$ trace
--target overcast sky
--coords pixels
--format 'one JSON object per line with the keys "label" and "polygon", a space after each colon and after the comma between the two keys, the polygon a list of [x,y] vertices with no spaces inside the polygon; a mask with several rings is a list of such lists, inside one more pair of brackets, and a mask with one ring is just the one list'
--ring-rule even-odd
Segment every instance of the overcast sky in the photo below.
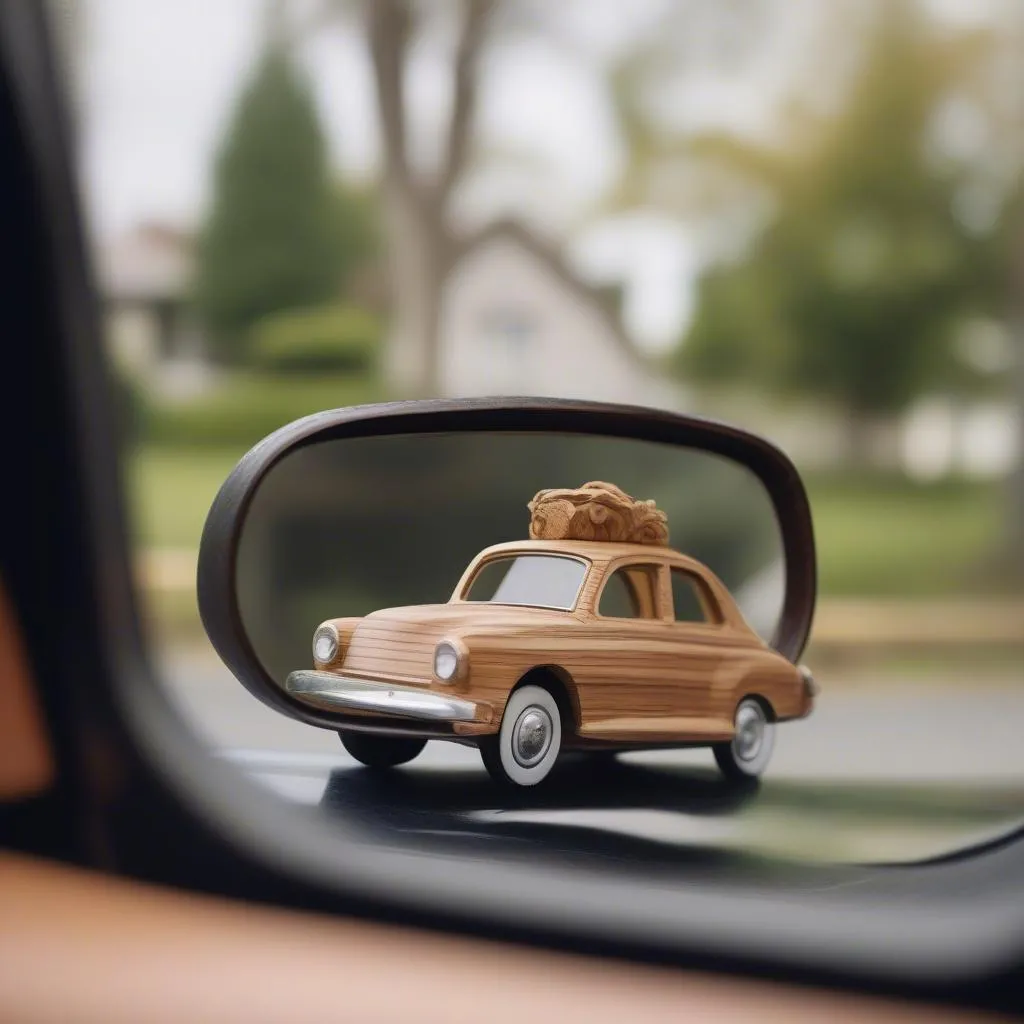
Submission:
{"label": "overcast sky", "polygon": [[[572,44],[526,41],[489,51],[476,139],[483,154],[521,153],[501,171],[484,175],[462,198],[465,217],[477,221],[500,212],[528,218],[556,238],[571,237],[573,261],[592,278],[624,278],[628,285],[626,320],[640,341],[656,347],[673,342],[687,313],[695,256],[687,235],[651,213],[580,232],[579,220],[613,182],[622,153],[597,65],[672,0],[579,0],[562,6],[561,30]],[[78,67],[83,182],[94,233],[101,240],[149,219],[196,227],[207,203],[210,164],[234,99],[250,68],[261,36],[263,0],[82,0],[72,42]],[[378,140],[367,54],[358,31],[343,26],[318,33],[301,52],[317,96],[334,163],[341,173],[366,178],[376,169]],[[742,76],[696,72],[675,106],[690,124],[706,120],[757,130],[808,40],[808,31],[822,0],[786,0],[777,7],[787,13],[772,24]],[[449,95],[444,32],[418,49],[411,66],[412,144],[420,159],[429,160],[444,123]],[[970,0],[934,0],[958,12]]]}

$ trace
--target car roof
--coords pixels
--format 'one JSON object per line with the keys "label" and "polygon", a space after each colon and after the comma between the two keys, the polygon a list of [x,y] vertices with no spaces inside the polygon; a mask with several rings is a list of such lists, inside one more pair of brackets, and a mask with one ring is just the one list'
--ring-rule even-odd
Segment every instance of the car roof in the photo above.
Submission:
{"label": "car roof", "polygon": [[582,557],[600,566],[621,557],[635,557],[642,560],[663,562],[693,571],[703,576],[709,573],[708,568],[695,559],[667,546],[599,541],[553,540],[532,540],[528,539],[497,544],[484,549],[477,557],[487,557],[502,553],[515,553],[556,554]]}

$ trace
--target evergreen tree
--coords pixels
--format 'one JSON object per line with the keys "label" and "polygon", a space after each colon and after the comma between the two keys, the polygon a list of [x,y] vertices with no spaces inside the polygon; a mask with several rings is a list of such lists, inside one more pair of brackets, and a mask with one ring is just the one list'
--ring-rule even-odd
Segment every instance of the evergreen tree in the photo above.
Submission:
{"label": "evergreen tree", "polygon": [[196,308],[207,330],[211,354],[227,362],[244,359],[249,328],[264,315],[287,309],[305,307],[326,301],[338,293],[347,253],[338,209],[339,197],[331,182],[325,144],[310,89],[290,60],[277,48],[269,44],[239,100],[216,163],[211,213],[201,238],[195,294]]}

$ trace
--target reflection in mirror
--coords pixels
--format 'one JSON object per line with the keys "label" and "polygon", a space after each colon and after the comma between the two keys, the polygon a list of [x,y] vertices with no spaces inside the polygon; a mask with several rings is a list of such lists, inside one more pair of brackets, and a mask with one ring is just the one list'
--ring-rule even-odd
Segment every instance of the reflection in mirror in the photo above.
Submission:
{"label": "reflection in mirror", "polygon": [[[611,480],[637,498],[655,500],[668,516],[671,546],[708,566],[732,593],[749,624],[768,640],[774,631],[782,605],[784,572],[781,540],[771,502],[760,481],[744,467],[706,452],[621,438],[548,434],[456,433],[372,437],[322,442],[291,453],[270,471],[255,496],[241,538],[238,560],[239,595],[244,628],[270,675],[281,685],[291,670],[309,665],[312,630],[325,619],[364,615],[381,608],[448,602],[466,567],[481,550],[497,543],[527,539],[530,516],[526,503],[542,488],[576,486],[588,480]],[[544,559],[542,564],[486,565],[472,586],[471,600],[487,600],[476,588],[501,589],[503,603],[524,602],[530,575],[546,594],[541,603],[571,604],[581,582],[572,561]]]}

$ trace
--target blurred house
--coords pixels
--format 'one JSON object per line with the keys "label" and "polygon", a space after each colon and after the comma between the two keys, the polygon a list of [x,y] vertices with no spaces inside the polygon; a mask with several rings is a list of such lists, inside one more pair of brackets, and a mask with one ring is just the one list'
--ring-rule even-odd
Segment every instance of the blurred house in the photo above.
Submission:
{"label": "blurred house", "polygon": [[468,243],[448,281],[442,309],[440,332],[440,378],[442,391],[446,396],[533,395],[602,400],[679,408],[683,400],[679,387],[656,371],[634,347],[622,327],[614,298],[582,283],[553,249],[517,222],[499,221],[484,229]]}
{"label": "blurred house", "polygon": [[148,387],[168,397],[187,398],[206,389],[214,374],[204,356],[200,333],[190,318],[187,298],[194,258],[192,238],[181,230],[159,223],[144,223],[108,242],[97,254],[99,282],[104,304],[107,337],[113,359],[121,369],[144,381]]}
{"label": "blurred house", "polygon": [[[687,411],[730,420],[772,438],[805,468],[830,466],[842,461],[846,453],[843,419],[826,404],[777,402],[755,388],[720,392],[705,388],[690,392],[659,370],[635,348],[621,325],[615,295],[583,284],[553,248],[516,222],[502,221],[487,227],[468,242],[447,283],[440,325],[440,388],[445,396],[528,395],[603,400]],[[103,245],[97,256],[110,352],[120,367],[163,398],[187,400],[213,386],[218,376],[204,355],[201,333],[189,317],[188,290],[194,263],[194,241],[187,233],[162,223],[144,223]],[[931,395],[893,422],[878,424],[872,442],[872,461],[880,467],[903,470],[922,478],[939,478],[951,473],[993,478],[1005,474],[1018,458],[1021,411],[1007,398],[964,402]],[[386,284],[376,267],[366,280],[354,282],[351,290],[360,303],[377,309],[386,305]]]}

